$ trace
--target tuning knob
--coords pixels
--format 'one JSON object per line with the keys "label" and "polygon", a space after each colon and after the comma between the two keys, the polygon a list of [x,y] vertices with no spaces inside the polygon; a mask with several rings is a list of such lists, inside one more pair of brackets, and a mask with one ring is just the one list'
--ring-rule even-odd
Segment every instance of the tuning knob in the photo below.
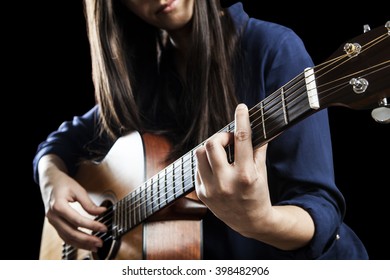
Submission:
{"label": "tuning knob", "polygon": [[376,121],[382,124],[386,124],[390,123],[390,110],[389,106],[390,104],[387,103],[387,98],[382,98],[379,103],[379,107],[372,110],[371,115],[375,121]]}

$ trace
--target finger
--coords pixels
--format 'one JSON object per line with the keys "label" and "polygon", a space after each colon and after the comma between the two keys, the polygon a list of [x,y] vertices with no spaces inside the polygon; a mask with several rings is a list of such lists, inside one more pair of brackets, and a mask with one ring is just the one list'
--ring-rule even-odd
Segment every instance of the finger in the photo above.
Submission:
{"label": "finger", "polygon": [[[91,199],[85,190],[86,189],[82,189],[85,191],[80,192],[77,194],[75,194],[75,200],[79,202],[83,210],[85,210],[89,215],[93,216],[101,214],[106,210],[106,208],[101,206],[97,206]],[[103,224],[94,220],[86,218],[84,218],[78,222],[82,223],[79,226],[95,231],[106,232],[107,230],[106,226]]]}
{"label": "finger", "polygon": [[264,162],[265,162],[266,158],[266,153],[268,144],[266,144],[260,147],[255,150],[254,151],[254,157],[256,166],[258,166]]}
{"label": "finger", "polygon": [[201,200],[207,197],[207,191],[205,187],[205,184],[210,184],[213,178],[213,174],[208,160],[206,150],[204,146],[202,146],[196,150],[197,162],[197,170],[198,168],[197,176],[196,193],[199,198]]}
{"label": "finger", "polygon": [[234,152],[235,164],[243,168],[248,164],[253,164],[253,157],[252,134],[249,117],[248,107],[244,104],[239,104],[236,109],[235,116],[234,146]]}
{"label": "finger", "polygon": [[207,157],[206,150],[204,146],[200,146],[195,152],[197,159],[197,166],[199,174],[201,178],[206,178],[212,176],[212,171]]}
{"label": "finger", "polygon": [[72,204],[72,207],[67,200],[62,201],[58,200],[58,204],[57,202],[52,209],[52,210],[56,215],[62,217],[71,225],[75,228],[79,228],[80,227],[89,230],[97,232],[106,232],[107,228],[104,224],[94,220],[92,216],[85,212],[81,204]]}
{"label": "finger", "polygon": [[207,156],[211,169],[214,174],[218,173],[218,171],[230,166],[227,156],[225,148],[231,141],[231,133],[222,132],[214,135],[205,142],[205,148]]}
{"label": "finger", "polygon": [[82,206],[84,210],[88,213],[92,215],[98,215],[102,213],[106,210],[106,208],[102,206],[98,206],[92,201],[90,197],[85,190],[86,189],[82,189],[76,194],[74,194],[75,198],[75,200],[79,202]]}
{"label": "finger", "polygon": [[51,214],[54,212],[49,211],[47,217],[49,221],[56,229],[60,237],[67,243],[78,248],[83,249],[89,250],[95,252],[101,247],[103,246],[103,241],[99,238],[86,232],[73,227],[69,222],[63,219],[58,216]]}

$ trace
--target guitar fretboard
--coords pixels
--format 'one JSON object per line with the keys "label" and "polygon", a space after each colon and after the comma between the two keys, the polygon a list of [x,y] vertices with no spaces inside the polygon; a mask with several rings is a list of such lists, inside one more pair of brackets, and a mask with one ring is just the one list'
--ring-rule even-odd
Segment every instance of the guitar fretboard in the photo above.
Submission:
{"label": "guitar fretboard", "polygon": [[147,219],[158,211],[164,208],[185,195],[194,190],[196,181],[195,174],[196,167],[195,156],[195,150],[192,150],[149,179],[126,197],[116,203],[114,207],[114,236],[119,236],[125,233]]}

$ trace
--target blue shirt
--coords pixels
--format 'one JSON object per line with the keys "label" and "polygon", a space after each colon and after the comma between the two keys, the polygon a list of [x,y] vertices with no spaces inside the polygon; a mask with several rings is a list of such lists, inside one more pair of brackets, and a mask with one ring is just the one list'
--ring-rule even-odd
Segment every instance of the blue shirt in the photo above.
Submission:
{"label": "blue shirt", "polygon": [[[219,220],[209,210],[203,222],[204,259],[367,259],[368,255],[361,241],[349,227],[343,222],[346,206],[342,195],[335,184],[331,142],[327,111],[323,109],[308,117],[287,129],[269,143],[267,153],[268,178],[271,197],[273,205],[297,205],[305,209],[311,216],[315,224],[315,234],[309,245],[295,251],[284,251],[255,240],[246,238],[232,230]],[[237,94],[239,102],[244,102],[250,108],[280,88],[303,71],[307,67],[312,67],[313,63],[300,38],[289,28],[273,23],[251,18],[245,13],[240,2],[228,8],[238,30],[242,31],[240,42],[243,65],[247,70],[248,76],[237,85]],[[58,130],[51,133],[39,146],[33,162],[34,178],[38,184],[37,163],[43,155],[51,153],[57,154],[63,159],[71,173],[75,173],[75,163],[80,156],[86,156],[85,146],[92,141],[96,134],[96,120],[99,113],[97,105],[82,116],[75,116],[73,120],[62,123]]]}

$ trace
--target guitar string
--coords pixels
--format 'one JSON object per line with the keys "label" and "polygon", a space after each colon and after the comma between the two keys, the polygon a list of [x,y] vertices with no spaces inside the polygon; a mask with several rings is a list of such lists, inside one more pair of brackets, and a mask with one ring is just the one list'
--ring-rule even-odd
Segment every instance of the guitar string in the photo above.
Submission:
{"label": "guitar string", "polygon": [[[158,205],[157,201],[161,199],[161,190],[155,192],[157,200],[154,200],[156,199],[152,197],[151,204],[150,202],[148,207],[148,201],[140,203],[138,203],[142,198],[142,197],[138,200],[134,202],[137,202],[137,206],[135,207],[133,211],[140,211],[140,210],[136,208],[140,208],[142,206],[146,209],[151,205],[153,205],[153,203]],[[300,88],[301,91],[297,91],[293,92],[289,95],[288,94],[286,98],[290,98],[291,97],[295,94],[298,93],[298,97],[296,97],[291,101],[289,101],[289,105],[291,105],[291,103],[297,100],[299,99],[297,98],[302,98],[302,91],[303,93],[307,90]],[[106,215],[99,217],[100,220],[98,221],[104,221],[104,223],[112,221],[111,220],[112,215],[110,215],[109,216],[108,211],[114,211],[113,208],[113,206],[110,206],[111,210],[105,211]],[[232,122],[227,126],[220,130],[221,131],[223,131],[228,130],[226,131],[231,132],[234,130],[234,123]],[[280,96],[276,93],[278,93],[278,91],[277,91],[270,95],[272,97],[267,104],[272,103],[273,100]],[[250,110],[249,111],[251,116],[258,113],[260,110],[255,107],[254,107]],[[153,183],[151,186],[147,186],[146,188],[139,192],[140,193],[144,191],[146,191],[147,188],[151,188],[149,189],[153,190]],[[297,80],[295,78],[285,85],[283,86],[285,87],[291,84]],[[153,181],[153,178],[153,177],[158,177],[154,179],[160,180],[158,178],[159,173],[154,176],[148,180],[149,181]],[[192,186],[194,181],[194,178],[191,178],[191,184],[189,184],[189,185],[185,187],[185,189],[189,187],[188,186]],[[335,58],[334,61],[339,61],[339,60],[344,58],[346,55],[344,55],[340,57],[340,59]],[[314,69],[320,68],[324,63],[314,67]],[[270,108],[274,108],[277,105],[279,105],[277,101],[277,103]],[[169,199],[173,198],[175,195],[170,197],[165,201],[169,201]],[[94,234],[103,234],[103,238],[105,233],[101,233],[97,232]],[[182,180],[185,180],[185,176],[182,176]],[[186,167],[193,163],[188,163],[188,159],[187,161],[188,165]],[[254,112],[252,112],[254,108],[255,109],[258,109]],[[106,221],[103,220],[108,217],[108,220]],[[198,147],[206,142],[203,142],[203,143],[197,146]],[[316,74],[319,74],[319,71],[316,71]],[[308,98],[305,96],[303,96],[304,99]],[[163,188],[167,188],[169,186],[166,186]],[[125,199],[126,202],[127,195],[124,199]],[[276,112],[280,111],[280,109],[276,111]],[[268,119],[272,116],[270,116],[266,119]],[[261,121],[259,125],[263,123]],[[267,124],[268,127],[271,124]],[[233,130],[231,130],[230,126],[231,128],[232,126]],[[144,184],[142,184],[141,187],[142,188]],[[160,210],[161,207],[157,209],[158,210]],[[107,224],[110,226],[113,224]],[[146,202],[146,206],[142,205],[145,204]],[[328,64],[329,61],[325,63]],[[293,106],[289,106],[291,107],[295,106],[294,104]],[[163,194],[167,195],[167,193],[165,193]],[[284,101],[287,103],[287,100]],[[137,214],[133,215],[135,217],[136,215]],[[127,203],[129,200],[127,199]],[[154,209],[152,206],[152,210]],[[337,87],[336,85],[334,88]],[[257,119],[254,120],[258,120],[258,117]],[[192,153],[194,150],[193,148]],[[186,174],[185,174],[183,175],[188,175]],[[190,176],[193,177],[193,175]],[[133,191],[136,192],[136,191],[137,190]],[[174,193],[176,192],[174,191],[173,191]],[[112,238],[112,237],[113,236],[109,237]],[[192,157],[191,155],[190,158]],[[153,215],[153,210],[152,213]]]}

